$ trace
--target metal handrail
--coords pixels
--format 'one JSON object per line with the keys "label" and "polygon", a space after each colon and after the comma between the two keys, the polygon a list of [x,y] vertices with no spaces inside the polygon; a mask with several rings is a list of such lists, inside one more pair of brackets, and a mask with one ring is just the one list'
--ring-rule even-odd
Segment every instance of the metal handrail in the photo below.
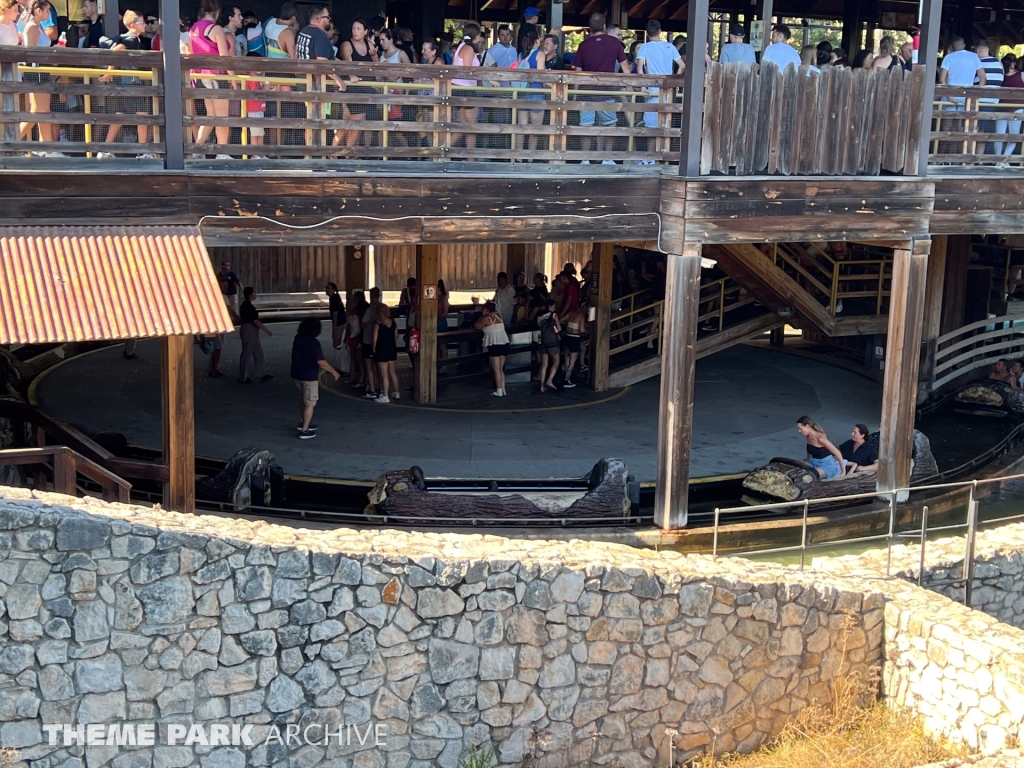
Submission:
{"label": "metal handrail", "polygon": [[[1024,473],[1012,475],[947,483],[916,486],[889,491],[843,495],[813,500],[816,505],[883,497],[888,499],[889,513],[888,529],[886,533],[852,538],[808,543],[807,537],[811,500],[788,501],[728,508],[715,508],[712,542],[712,557],[717,559],[722,514],[745,513],[802,507],[801,539],[798,545],[731,552],[725,556],[736,557],[758,556],[799,552],[801,572],[805,569],[806,553],[811,550],[878,541],[886,542],[886,578],[893,578],[891,572],[892,545],[894,540],[916,538],[920,540],[921,551],[918,583],[922,585],[925,566],[925,552],[929,533],[966,529],[964,565],[961,578],[938,583],[931,586],[945,586],[961,584],[965,586],[964,605],[971,606],[976,536],[980,522],[978,492],[980,486],[996,483],[1003,484],[1024,478]],[[896,532],[896,513],[897,499],[909,493],[930,490],[954,490],[969,489],[966,523],[929,527],[929,507],[923,505],[921,529]],[[1023,513],[984,521],[985,525],[1024,519]]]}

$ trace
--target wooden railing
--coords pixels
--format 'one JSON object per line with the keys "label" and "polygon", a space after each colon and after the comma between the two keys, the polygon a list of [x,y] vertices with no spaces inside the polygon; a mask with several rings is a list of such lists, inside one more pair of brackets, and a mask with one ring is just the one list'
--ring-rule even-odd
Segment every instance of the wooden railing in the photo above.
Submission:
{"label": "wooden railing", "polygon": [[[0,450],[0,466],[15,466],[42,467],[51,475],[52,488],[54,492],[74,496],[78,495],[77,476],[81,475],[100,486],[104,500],[128,503],[130,499],[131,484],[75,451],[64,446],[52,446],[40,448],[28,448]],[[31,482],[34,487],[45,489],[45,481],[36,475]]]}
{"label": "wooden railing", "polygon": [[[183,57],[185,127],[213,126],[235,131],[242,146],[222,142],[212,147],[188,143],[185,152],[285,158],[394,158],[564,162],[569,161],[678,162],[678,115],[683,108],[676,95],[682,78],[511,69],[411,66],[249,58],[231,61],[231,74],[201,74],[224,71],[225,61],[217,57]],[[238,102],[243,90],[247,97],[237,117],[213,117],[209,105],[210,100]],[[252,128],[263,129],[262,146],[252,147]],[[652,128],[644,125],[643,114],[654,115]],[[213,80],[230,85],[211,91]],[[195,101],[203,100],[205,114],[200,114]],[[251,116],[253,105],[262,116]]]}
{"label": "wooden railing", "polygon": [[1021,148],[1021,135],[1024,124],[1024,90],[1012,88],[997,88],[937,86],[931,115],[932,127],[929,160],[930,164],[967,166],[990,165],[1024,165],[1024,155]]}
{"label": "wooden railing", "polygon": [[[154,52],[49,49],[0,46],[0,157],[57,152],[93,157],[100,153],[126,153],[156,157],[164,155],[162,101],[162,57]],[[120,130],[111,131],[111,126],[123,126]]]}
{"label": "wooden railing", "polygon": [[846,314],[881,315],[886,307],[892,275],[892,255],[881,253],[872,259],[873,253],[857,254],[847,259],[837,259],[816,243],[778,243],[773,248],[773,261],[835,315],[841,308]]}
{"label": "wooden railing", "polygon": [[925,72],[924,68],[867,71],[835,68],[788,67],[783,73],[773,62],[762,66],[711,63],[709,67],[705,102],[701,158],[701,175],[715,173],[805,175],[878,175],[884,171],[916,176]]}
{"label": "wooden railing", "polygon": [[1024,318],[1019,315],[1008,315],[970,323],[938,338],[934,372],[935,380],[932,385],[933,392],[944,385],[978,369],[990,366],[1000,359],[1019,355],[1024,349]]}
{"label": "wooden railing", "polygon": [[650,290],[643,290],[622,297],[613,302],[610,331],[611,347],[609,354],[613,362],[615,357],[627,351],[643,345],[649,345],[653,354],[660,354],[663,332],[664,308],[664,299],[652,300]]}

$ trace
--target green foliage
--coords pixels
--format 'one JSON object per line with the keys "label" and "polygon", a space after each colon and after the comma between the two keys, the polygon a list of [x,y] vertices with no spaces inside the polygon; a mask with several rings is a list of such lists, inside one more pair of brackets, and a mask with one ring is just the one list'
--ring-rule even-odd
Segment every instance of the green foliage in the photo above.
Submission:
{"label": "green foliage", "polygon": [[480,750],[475,747],[471,747],[466,756],[462,758],[459,764],[459,768],[493,768],[495,756],[492,749]]}

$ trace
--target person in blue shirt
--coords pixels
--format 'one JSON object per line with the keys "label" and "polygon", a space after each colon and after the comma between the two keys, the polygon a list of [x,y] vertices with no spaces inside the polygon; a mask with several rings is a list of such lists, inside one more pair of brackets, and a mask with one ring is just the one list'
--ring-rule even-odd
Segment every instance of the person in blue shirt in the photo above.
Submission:
{"label": "person in blue shirt", "polygon": [[732,24],[729,30],[729,42],[721,47],[719,61],[721,63],[737,63],[756,64],[756,58],[753,46],[743,42],[745,31],[742,24]]}
{"label": "person in blue shirt", "polygon": [[774,29],[772,35],[772,44],[767,47],[763,53],[761,59],[762,65],[769,61],[774,62],[783,73],[789,65],[799,68],[801,61],[800,56],[794,48],[788,44],[791,34],[790,28],[784,24],[778,24]]}
{"label": "person in blue shirt", "polygon": [[300,324],[292,345],[290,374],[301,394],[300,408],[299,439],[310,439],[316,437],[316,427],[311,424],[314,411],[319,398],[319,376],[321,370],[330,373],[336,381],[340,379],[340,373],[325,360],[318,337],[322,330],[321,320],[314,318],[306,318]]}

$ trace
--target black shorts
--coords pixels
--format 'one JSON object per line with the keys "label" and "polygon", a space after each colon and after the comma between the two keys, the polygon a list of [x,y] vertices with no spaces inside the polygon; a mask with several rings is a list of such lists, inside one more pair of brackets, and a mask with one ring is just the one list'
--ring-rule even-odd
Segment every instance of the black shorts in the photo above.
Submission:
{"label": "black shorts", "polygon": [[362,356],[364,360],[370,360],[374,359],[373,348],[373,344],[362,343]]}
{"label": "black shorts", "polygon": [[564,341],[567,348],[570,353],[578,353],[581,351],[582,337],[577,335],[566,335]]}
{"label": "black shorts", "polygon": [[507,357],[510,349],[510,344],[503,344],[499,345],[491,345],[488,349],[488,353],[489,357]]}

